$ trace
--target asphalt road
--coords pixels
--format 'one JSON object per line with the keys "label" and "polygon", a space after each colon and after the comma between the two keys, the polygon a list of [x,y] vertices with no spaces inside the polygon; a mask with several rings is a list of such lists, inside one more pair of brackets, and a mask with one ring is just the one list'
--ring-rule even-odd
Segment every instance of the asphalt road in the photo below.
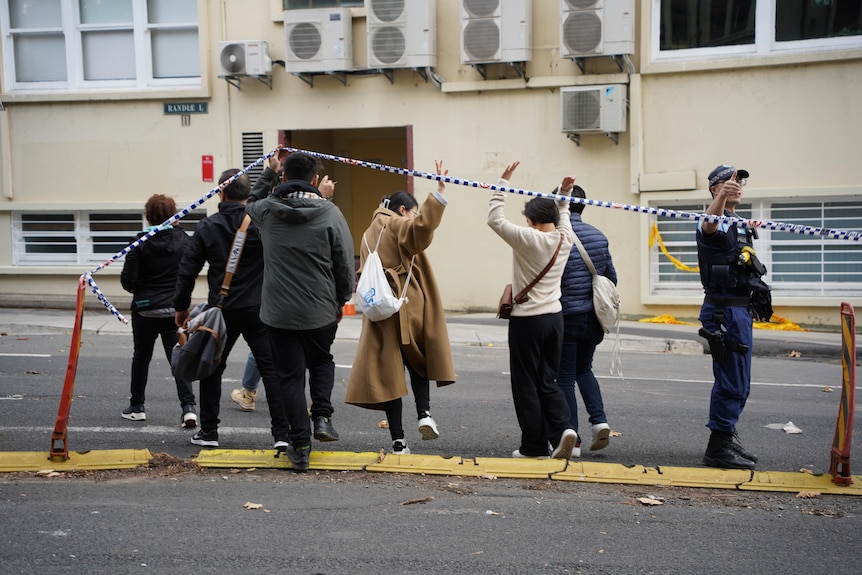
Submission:
{"label": "asphalt road", "polygon": [[[180,410],[164,358],[154,359],[147,394],[147,422],[130,422],[119,417],[127,402],[131,335],[86,333],[82,344],[69,431],[70,450],[149,449],[164,463],[151,471],[66,474],[48,478],[29,473],[0,475],[0,572],[5,573],[174,573],[191,569],[217,573],[736,573],[856,573],[862,554],[857,547],[862,501],[849,495],[799,498],[794,494],[625,486],[544,481],[339,472],[197,470],[186,462],[199,451],[179,424]],[[606,376],[611,356],[603,350],[595,359],[614,436],[608,449],[583,455],[588,460],[654,466],[698,466],[709,434],[704,426],[711,380],[709,355],[625,352],[622,378]],[[782,357],[755,359],[752,394],[738,429],[746,446],[760,456],[759,470],[826,472],[838,408],[842,366],[836,362]],[[519,444],[508,379],[507,348],[478,343],[454,345],[458,384],[432,391],[432,411],[441,429],[441,439],[423,442],[415,428],[407,427],[407,439],[413,452],[470,457],[507,457]],[[0,338],[0,452],[48,451],[68,356],[68,333],[31,333]],[[356,341],[338,339],[336,343],[335,423],[342,440],[318,448],[363,452],[389,448],[388,431],[377,427],[384,414],[342,404]],[[240,343],[227,370],[223,392],[220,438],[222,448],[261,449],[272,445],[264,403],[253,414],[235,410],[226,395],[240,379],[246,350]],[[791,421],[803,431],[796,435],[765,427]],[[651,495],[660,505],[639,502]],[[246,503],[261,504],[260,509],[244,509]],[[406,401],[406,422],[414,408]],[[584,413],[580,432],[588,435]],[[860,460],[857,445],[850,461]]]}

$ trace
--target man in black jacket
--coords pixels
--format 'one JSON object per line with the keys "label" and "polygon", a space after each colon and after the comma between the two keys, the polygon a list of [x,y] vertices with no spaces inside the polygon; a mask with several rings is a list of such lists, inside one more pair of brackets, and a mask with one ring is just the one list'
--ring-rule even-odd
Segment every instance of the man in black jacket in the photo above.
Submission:
{"label": "man in black jacket", "polygon": [[[179,327],[187,319],[195,281],[205,263],[210,263],[207,276],[209,291],[208,306],[221,305],[227,329],[227,336],[219,368],[212,375],[200,381],[200,431],[191,438],[191,443],[205,447],[219,447],[218,433],[221,381],[229,353],[240,335],[244,338],[255,357],[264,382],[272,423],[272,432],[276,449],[285,449],[288,427],[284,409],[283,394],[277,382],[273,365],[273,356],[266,329],[259,316],[263,275],[263,250],[259,234],[253,224],[249,226],[241,256],[226,297],[220,295],[226,264],[237,232],[245,216],[245,207],[251,188],[248,176],[244,174],[221,190],[218,212],[200,221],[187,247],[179,266],[174,301],[176,311],[175,322]],[[235,168],[222,173],[219,180],[220,185],[239,172]]]}

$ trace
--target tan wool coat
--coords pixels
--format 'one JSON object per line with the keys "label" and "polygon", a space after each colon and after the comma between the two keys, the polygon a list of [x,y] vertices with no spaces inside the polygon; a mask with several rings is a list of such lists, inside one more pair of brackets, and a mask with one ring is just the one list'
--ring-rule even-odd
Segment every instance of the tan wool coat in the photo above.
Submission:
{"label": "tan wool coat", "polygon": [[456,379],[442,302],[438,286],[428,258],[424,252],[433,239],[434,231],[440,224],[445,206],[430,193],[417,217],[412,220],[383,207],[376,209],[361,245],[360,273],[369,253],[369,246],[373,250],[379,236],[378,253],[395,294],[400,297],[414,256],[411,278],[407,290],[407,300],[396,315],[375,323],[364,317],[355,360],[348,381],[345,403],[371,409],[384,409],[384,403],[408,395],[402,354],[416,371],[441,386],[454,383]]}

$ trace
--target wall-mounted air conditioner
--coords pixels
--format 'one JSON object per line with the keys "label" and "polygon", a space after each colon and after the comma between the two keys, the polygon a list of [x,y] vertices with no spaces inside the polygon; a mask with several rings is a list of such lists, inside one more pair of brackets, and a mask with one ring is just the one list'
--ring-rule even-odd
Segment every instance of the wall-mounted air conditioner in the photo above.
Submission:
{"label": "wall-mounted air conditioner", "polygon": [[626,131],[627,90],[624,84],[603,85],[568,87],[561,88],[561,132],[575,134],[593,132],[613,133]]}
{"label": "wall-mounted air conditioner", "polygon": [[461,63],[472,64],[519,62],[531,61],[532,52],[531,39],[531,18],[532,0],[461,0]]}
{"label": "wall-mounted air conditioner", "polygon": [[271,74],[272,67],[269,55],[267,42],[260,40],[252,41],[229,41],[219,42],[219,53],[218,57],[219,65],[219,77],[254,76],[263,76]]}
{"label": "wall-mounted air conditioner", "polygon": [[417,68],[434,67],[436,63],[436,0],[365,0],[367,19],[367,46],[369,66],[373,68]]}
{"label": "wall-mounted air conditioner", "polygon": [[350,8],[333,8],[331,9],[304,9],[284,11],[284,24],[286,40],[285,70],[290,73],[341,72],[354,69],[352,53],[352,22]]}
{"label": "wall-mounted air conditioner", "polygon": [[635,0],[561,0],[561,35],[560,54],[562,58],[571,58],[633,54],[634,50]]}

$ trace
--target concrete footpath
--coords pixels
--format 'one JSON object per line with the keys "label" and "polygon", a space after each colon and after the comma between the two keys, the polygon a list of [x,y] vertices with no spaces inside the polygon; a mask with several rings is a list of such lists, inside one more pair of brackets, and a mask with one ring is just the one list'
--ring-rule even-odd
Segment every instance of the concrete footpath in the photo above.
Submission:
{"label": "concrete footpath", "polygon": [[[862,495],[862,477],[855,476],[853,485],[836,485],[828,474],[816,475],[795,473],[697,468],[631,466],[583,461],[529,460],[451,457],[315,451],[311,459],[311,469],[409,473],[443,475],[537,478],[570,481],[718,488],[745,490],[832,493]],[[706,350],[695,325],[673,325],[623,321],[620,327],[619,343],[621,352],[704,354]],[[764,330],[755,329],[755,354],[762,356],[782,356],[841,361],[841,333]],[[0,308],[0,334],[11,336],[53,333],[71,334],[75,319],[73,310]],[[507,346],[507,323],[491,314],[452,314],[447,321],[450,339],[455,345]],[[202,467],[231,468],[290,468],[289,461],[270,450],[218,450],[204,450],[193,460]],[[149,462],[151,456],[148,450],[117,450],[71,454],[67,462],[50,462],[51,469],[61,470],[135,467]],[[89,333],[131,335],[131,328],[103,309],[89,303],[83,317],[83,330]],[[0,453],[0,471],[37,471],[46,468],[45,453]],[[362,323],[361,316],[345,316],[339,327],[337,340],[358,340]],[[617,340],[613,333],[600,345],[600,350],[611,352]]]}

